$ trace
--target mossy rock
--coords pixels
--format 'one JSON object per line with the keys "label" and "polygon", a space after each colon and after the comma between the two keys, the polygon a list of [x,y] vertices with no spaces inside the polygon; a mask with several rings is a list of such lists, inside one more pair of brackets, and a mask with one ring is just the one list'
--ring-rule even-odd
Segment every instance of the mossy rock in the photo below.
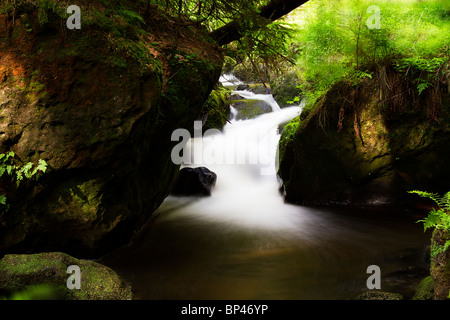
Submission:
{"label": "mossy rock", "polygon": [[[431,258],[431,262],[430,273],[433,279],[434,283],[434,300],[441,300],[450,299],[450,248],[447,248],[444,252],[439,252]],[[432,236],[432,245],[435,247],[443,247],[446,241],[450,241],[450,234],[444,230],[434,229]]]}
{"label": "mossy rock", "polygon": [[299,97],[301,93],[301,89],[298,88],[298,79],[296,74],[291,72],[284,75],[275,79],[271,84],[272,92],[274,98],[280,106],[281,108],[294,105],[288,102],[293,101],[297,97]]}
{"label": "mossy rock", "polygon": [[232,105],[237,111],[236,117],[235,115],[236,120],[244,120],[251,119],[255,117],[263,114],[272,112],[272,109],[270,105],[264,101],[260,100],[252,99],[245,99],[243,100],[236,100],[232,101],[233,105]]}
{"label": "mossy rock", "polygon": [[[344,81],[337,83],[323,96],[317,100],[310,112],[301,116],[301,122],[288,141],[281,139],[280,146],[286,150],[281,155],[278,173],[282,181],[286,201],[303,205],[410,206],[420,205],[420,201],[408,194],[408,190],[429,190],[433,192],[443,193],[448,191],[450,151],[447,147],[450,142],[450,124],[444,121],[448,116],[445,99],[448,94],[445,89],[438,92],[444,100],[438,123],[431,121],[427,105],[433,101],[433,97],[424,95],[403,96],[401,105],[394,104],[394,100],[387,101],[385,95],[392,92],[380,90],[380,84],[375,77],[357,86],[352,86]],[[389,79],[397,81],[404,92],[415,92],[414,86],[399,73],[389,68]]]}
{"label": "mossy rock", "polygon": [[[64,253],[56,252],[44,253],[26,255],[6,255],[0,262],[0,296],[7,296],[31,288],[45,290],[52,293],[53,297],[57,299],[72,300],[131,300],[133,297],[131,286],[125,282],[111,269],[94,261],[84,260],[79,260]],[[67,268],[72,265],[79,266],[81,273],[81,289],[67,289],[67,281],[71,274],[67,272]]]}
{"label": "mossy rock", "polygon": [[435,284],[433,279],[430,275],[421,281],[417,288],[412,300],[433,300],[434,294],[434,288]]}
{"label": "mossy rock", "polygon": [[404,299],[402,295],[397,293],[386,292],[380,291],[368,291],[359,295],[354,299],[357,300],[402,300]]}
{"label": "mossy rock", "polygon": [[203,130],[214,129],[222,129],[230,118],[230,104],[228,100],[231,93],[231,91],[222,86],[220,86],[213,90],[207,100],[203,108],[203,113],[208,115],[206,121],[203,126]]}

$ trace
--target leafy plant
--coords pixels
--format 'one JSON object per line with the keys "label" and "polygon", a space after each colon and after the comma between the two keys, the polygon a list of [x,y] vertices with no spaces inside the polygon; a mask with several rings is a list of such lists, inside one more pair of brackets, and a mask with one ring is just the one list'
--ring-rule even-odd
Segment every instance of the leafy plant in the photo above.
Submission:
{"label": "leafy plant", "polygon": [[[413,190],[408,193],[416,194],[422,197],[430,199],[437,204],[438,208],[433,208],[429,213],[427,217],[416,222],[422,222],[424,226],[424,231],[430,228],[434,228],[436,230],[443,230],[450,234],[450,192],[448,192],[442,196],[435,193],[424,192],[424,191]],[[431,256],[434,257],[438,254],[447,250],[450,246],[450,238],[442,245],[438,245],[435,243],[433,243]]]}
{"label": "leafy plant", "polygon": [[41,284],[39,285],[32,285],[27,287],[20,291],[14,293],[8,297],[0,297],[0,301],[3,300],[54,300],[62,298],[62,292],[61,288],[55,287],[48,284]]}
{"label": "leafy plant", "polygon": [[[0,154],[0,177],[6,174],[6,175],[10,176],[12,181],[15,182],[18,188],[22,180],[27,179],[31,179],[34,177],[37,181],[41,176],[42,174],[46,172],[47,168],[47,164],[44,160],[40,159],[37,165],[34,165],[31,161],[22,166],[16,164],[15,157],[15,153],[12,151],[8,151],[10,152]],[[0,209],[5,211],[9,211],[9,206],[6,195],[0,194]]]}
{"label": "leafy plant", "polygon": [[424,79],[418,79],[419,84],[417,86],[418,91],[419,95],[430,86],[432,86],[432,84],[423,80]]}
{"label": "leafy plant", "polygon": [[300,122],[298,118],[298,117],[291,121],[284,127],[283,132],[283,139],[291,139],[295,134],[299,126]]}

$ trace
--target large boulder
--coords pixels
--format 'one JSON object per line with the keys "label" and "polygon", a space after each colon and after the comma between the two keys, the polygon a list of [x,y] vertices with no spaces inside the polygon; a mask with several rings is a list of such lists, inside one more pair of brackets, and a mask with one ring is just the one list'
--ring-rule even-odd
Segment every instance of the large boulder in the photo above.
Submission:
{"label": "large boulder", "polygon": [[306,119],[299,121],[295,130],[285,130],[280,141],[280,159],[279,174],[282,180],[286,200],[293,203],[324,205],[409,205],[421,200],[406,192],[414,189],[442,193],[449,191],[450,171],[450,102],[447,87],[439,84],[419,94],[413,80],[387,66],[374,72],[373,79],[365,79],[361,84],[354,86],[344,80],[332,87]]}
{"label": "large boulder", "polygon": [[[44,253],[27,255],[17,255],[13,254],[4,256],[0,261],[0,296],[8,297],[31,288],[45,288],[46,296],[38,298],[56,299],[77,300],[131,300],[133,297],[131,286],[125,282],[111,269],[94,261],[84,260],[80,260],[63,253],[57,252]],[[68,288],[67,282],[71,285],[77,282],[70,277],[77,275],[69,266],[77,266],[80,272],[79,287]]]}
{"label": "large boulder", "polygon": [[24,183],[17,190],[4,183],[0,184],[0,194],[6,194],[10,211],[0,213],[0,254],[11,252],[62,251],[78,256],[98,256],[127,241],[141,227],[169,193],[179,170],[170,160],[171,149],[177,142],[171,142],[171,133],[178,128],[192,129],[194,121],[201,115],[203,105],[220,76],[223,58],[219,49],[209,42],[205,32],[191,28],[185,28],[152,8],[145,24],[128,13],[138,10],[133,3],[127,2],[128,7],[116,7],[113,3],[106,9],[101,1],[80,4],[83,18],[81,31],[65,29],[67,15],[65,5],[58,1],[38,7],[40,2],[22,1],[16,4],[13,12],[8,2],[0,4],[0,76],[0,153],[13,150],[19,163],[46,161],[49,169],[38,182]]}

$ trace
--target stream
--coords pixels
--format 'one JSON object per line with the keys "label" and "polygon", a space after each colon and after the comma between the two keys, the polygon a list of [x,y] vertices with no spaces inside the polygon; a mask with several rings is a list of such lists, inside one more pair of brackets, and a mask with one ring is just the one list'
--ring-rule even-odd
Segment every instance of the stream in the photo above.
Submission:
{"label": "stream", "polygon": [[[231,120],[221,132],[190,140],[188,146],[194,160],[190,167],[205,166],[217,174],[217,182],[210,197],[179,197],[169,196],[154,214],[151,222],[134,242],[102,258],[100,262],[116,271],[135,288],[136,299],[170,299],[273,300],[350,299],[368,290],[366,283],[369,276],[366,269],[373,264],[379,266],[381,271],[381,290],[403,294],[407,300],[411,298],[418,283],[428,274],[429,268],[425,258],[425,250],[429,242],[429,235],[424,233],[413,212],[384,209],[362,208],[318,208],[286,204],[279,190],[279,182],[275,173],[278,141],[280,136],[279,127],[301,113],[301,106],[280,109],[271,95],[256,95],[248,91],[236,91],[242,98],[263,100],[270,104],[273,111],[247,120]],[[222,79],[223,84],[236,84],[235,79]]]}

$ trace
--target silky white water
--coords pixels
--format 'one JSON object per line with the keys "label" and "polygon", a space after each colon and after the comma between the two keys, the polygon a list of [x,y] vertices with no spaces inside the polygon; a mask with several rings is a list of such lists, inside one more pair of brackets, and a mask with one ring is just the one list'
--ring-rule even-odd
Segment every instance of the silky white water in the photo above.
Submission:
{"label": "silky white water", "polygon": [[[247,120],[232,120],[224,127],[223,132],[213,131],[205,136],[191,139],[187,145],[192,163],[184,166],[196,167],[205,166],[217,174],[217,181],[210,197],[179,197],[169,196],[153,215],[155,221],[147,227],[147,234],[131,245],[104,258],[102,262],[118,271],[135,288],[138,299],[346,299],[368,290],[366,286],[368,265],[379,265],[383,274],[382,289],[410,294],[422,277],[422,271],[427,272],[423,260],[424,249],[428,241],[420,226],[407,218],[402,218],[381,210],[315,208],[286,204],[279,190],[280,185],[276,175],[278,141],[280,137],[280,125],[299,115],[300,106],[280,109],[277,105],[272,112]],[[401,270],[411,270],[405,281]],[[274,99],[270,94],[259,99]],[[249,94],[249,99],[255,99],[255,94]]]}

